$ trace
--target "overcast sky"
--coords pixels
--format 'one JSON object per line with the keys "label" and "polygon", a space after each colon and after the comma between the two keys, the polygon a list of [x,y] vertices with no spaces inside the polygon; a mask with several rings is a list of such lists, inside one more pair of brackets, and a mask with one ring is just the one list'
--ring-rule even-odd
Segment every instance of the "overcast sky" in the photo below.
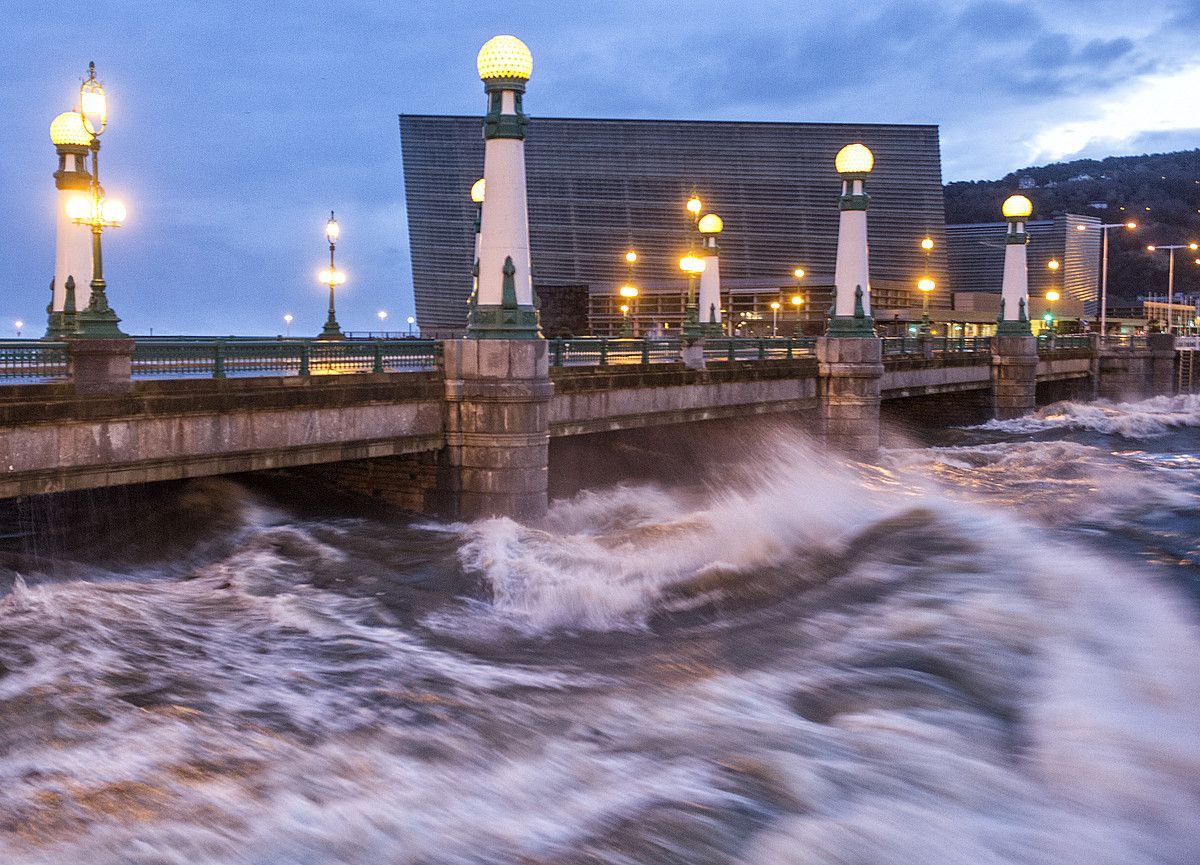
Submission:
{"label": "overcast sky", "polygon": [[9,335],[16,317],[41,334],[53,271],[54,152],[47,131],[50,119],[71,107],[89,59],[110,92],[110,127],[103,140],[101,174],[110,195],[124,199],[131,213],[126,227],[106,234],[105,261],[111,301],[131,333],[279,333],[285,311],[295,314],[294,333],[316,334],[324,318],[324,294],[313,278],[325,254],[321,232],[330,209],[336,210],[344,232],[338,255],[350,278],[339,296],[339,319],[348,329],[371,329],[381,308],[399,328],[412,307],[397,114],[402,113],[483,113],[485,99],[473,65],[479,45],[495,33],[514,33],[530,44],[536,63],[525,106],[534,115],[936,123],[940,126],[945,180],[995,178],[1019,167],[1067,158],[1195,148],[1200,138],[1199,0],[1022,0],[857,2],[630,2],[367,2],[95,0],[1,0],[0,5],[0,122],[3,253],[0,257],[0,335]]}

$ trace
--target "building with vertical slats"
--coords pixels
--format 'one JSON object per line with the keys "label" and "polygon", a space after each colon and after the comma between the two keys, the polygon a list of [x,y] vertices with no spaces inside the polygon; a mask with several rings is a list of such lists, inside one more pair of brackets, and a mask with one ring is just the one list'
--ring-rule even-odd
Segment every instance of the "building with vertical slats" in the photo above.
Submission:
{"label": "building with vertical slats", "polygon": [[[1066,213],[1047,220],[1036,220],[1025,223],[1029,239],[1027,256],[1030,294],[1041,298],[1051,287],[1059,290],[1063,297],[1081,301],[1086,314],[1095,316],[1098,308],[1101,240],[1100,219]],[[1003,274],[1005,222],[946,225],[946,232],[950,283],[955,292],[993,292],[999,294]],[[1062,266],[1056,275],[1046,267],[1051,258],[1060,261]],[[1078,230],[1079,225],[1090,226],[1087,230]]]}
{"label": "building with vertical slats", "polygon": [[[643,330],[677,327],[682,318],[685,286],[676,262],[689,248],[692,227],[683,204],[694,191],[725,223],[720,239],[722,282],[728,297],[727,313],[737,323],[769,319],[768,300],[793,293],[792,269],[802,266],[808,273],[803,285],[815,314],[830,303],[837,238],[840,180],[833,167],[836,152],[847,143],[860,140],[874,151],[875,167],[868,182],[873,305],[876,310],[919,305],[915,284],[927,267],[940,286],[930,305],[948,307],[943,202],[938,128],[931,125],[900,125],[534,118],[530,119],[526,149],[528,202],[535,286],[545,294],[560,286],[587,286],[591,297],[591,330],[611,334],[620,325],[616,290],[630,275],[623,254],[632,247],[640,256],[632,278],[644,291]],[[471,285],[474,209],[468,190],[482,174],[484,150],[479,117],[400,115],[402,154],[417,318],[423,335],[442,336],[462,333]],[[927,263],[918,243],[927,233],[938,243]]]}

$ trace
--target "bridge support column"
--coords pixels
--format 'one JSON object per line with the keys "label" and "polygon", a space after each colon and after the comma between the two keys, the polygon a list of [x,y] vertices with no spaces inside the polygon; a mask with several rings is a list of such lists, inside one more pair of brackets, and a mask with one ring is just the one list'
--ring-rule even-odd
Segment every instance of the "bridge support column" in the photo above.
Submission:
{"label": "bridge support column", "polygon": [[827,337],[817,338],[816,351],[819,367],[819,398],[821,406],[821,429],[827,446],[855,455],[870,455],[877,451],[880,443],[880,416],[881,382],[884,369],[882,362],[882,340],[874,337]]}
{"label": "bridge support column", "polygon": [[997,335],[992,338],[992,383],[994,416],[999,419],[1012,419],[1036,410],[1036,392],[1038,359],[1036,338],[1032,336],[1014,335]]}
{"label": "bridge support column", "polygon": [[1175,365],[1176,354],[1175,345],[1175,335],[1168,333],[1159,333],[1149,335],[1149,340],[1151,359],[1151,377],[1150,386],[1152,395],[1172,395],[1174,391]]}
{"label": "bridge support column", "polygon": [[128,393],[132,388],[132,359],[134,348],[134,339],[89,338],[68,340],[68,375],[73,383],[75,392],[82,395],[99,395]]}
{"label": "bridge support column", "polygon": [[465,520],[501,516],[524,520],[536,520],[545,515],[548,499],[549,402],[554,389],[549,377],[548,342],[538,339],[465,339],[444,341],[447,446],[449,471],[446,481],[451,516]]}

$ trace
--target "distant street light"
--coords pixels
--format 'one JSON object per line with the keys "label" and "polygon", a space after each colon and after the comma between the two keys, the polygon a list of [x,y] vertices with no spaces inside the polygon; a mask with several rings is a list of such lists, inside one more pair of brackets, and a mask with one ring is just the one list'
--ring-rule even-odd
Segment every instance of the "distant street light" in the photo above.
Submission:
{"label": "distant street light", "polygon": [[285,335],[290,337],[290,330],[294,317],[291,313],[286,313],[283,317],[285,324]]}
{"label": "distant street light", "polygon": [[637,252],[631,249],[625,253],[624,259],[629,269],[629,280],[619,288],[618,294],[627,301],[624,310],[620,336],[624,338],[632,338],[635,334],[636,327],[634,322],[627,313],[627,308],[632,305],[632,301],[639,296],[639,290],[633,282],[634,267],[638,259]]}
{"label": "distant street light", "polygon": [[1132,221],[1120,223],[1108,223],[1096,225],[1080,224],[1076,226],[1078,231],[1085,231],[1092,227],[1102,231],[1102,264],[1101,287],[1100,330],[1102,339],[1106,331],[1107,311],[1108,255],[1109,244],[1108,231],[1113,228],[1124,228],[1130,230],[1137,229],[1137,223]]}
{"label": "distant street light", "polygon": [[336,268],[334,259],[336,243],[340,236],[340,228],[332,210],[327,224],[325,233],[329,246],[330,261],[329,267],[319,272],[318,281],[329,287],[329,303],[327,320],[321,332],[317,338],[323,340],[342,340],[344,336],[336,319],[335,308],[335,286],[343,284],[346,280],[346,274]]}
{"label": "distant street light", "polygon": [[408,327],[408,335],[411,336],[412,334],[413,326],[417,320],[412,316],[408,316],[406,320]]}
{"label": "distant street light", "polygon": [[769,305],[773,313],[773,328],[772,337],[778,337],[778,313],[781,307],[780,302],[773,302]]}
{"label": "distant street light", "polygon": [[1167,304],[1167,333],[1174,333],[1172,302],[1173,304],[1173,291],[1174,273],[1175,251],[1179,249],[1186,249],[1193,251],[1200,249],[1200,244],[1194,242],[1186,244],[1162,245],[1147,245],[1147,251],[1152,252],[1163,250],[1169,251],[1168,287]]}
{"label": "distant street light", "polygon": [[796,322],[794,330],[794,336],[799,337],[804,336],[801,321],[801,306],[804,306],[804,320],[807,321],[809,315],[810,303],[809,291],[805,290],[802,297],[801,293],[802,281],[806,275],[805,269],[801,267],[796,267],[792,274],[797,286],[797,294],[792,296],[791,302],[795,308],[796,316]]}
{"label": "distant street light", "polygon": [[101,233],[105,227],[120,227],[126,219],[126,207],[119,201],[107,199],[99,180],[98,157],[100,138],[107,126],[106,94],[102,85],[95,77],[95,63],[89,63],[89,75],[80,88],[80,114],[84,128],[91,137],[89,144],[92,155],[92,168],[90,195],[79,195],[67,201],[67,213],[74,223],[90,226],[92,231],[93,275],[90,285],[91,293],[87,307],[78,314],[78,333],[80,337],[97,338],[124,338],[128,337],[118,327],[120,320],[109,305],[106,296],[106,284],[103,273]]}
{"label": "distant street light", "polygon": [[1045,299],[1049,302],[1050,306],[1043,318],[1048,326],[1048,330],[1052,333],[1057,332],[1056,319],[1053,313],[1053,303],[1059,299],[1061,295],[1055,286],[1055,278],[1061,267],[1061,262],[1056,259],[1050,259],[1046,265],[1051,274],[1051,286],[1045,295]]}
{"label": "distant street light", "polygon": [[683,327],[684,335],[688,337],[697,337],[701,335],[699,321],[697,313],[696,280],[697,276],[705,270],[706,265],[703,259],[690,254],[679,259],[679,266],[682,271],[688,274],[688,281],[686,307]]}
{"label": "distant street light", "polygon": [[377,317],[379,318],[381,326],[381,330],[385,329],[385,322],[388,316],[387,312],[383,310],[377,311]]}
{"label": "distant street light", "polygon": [[14,323],[17,338],[20,338],[24,322],[18,319]]}

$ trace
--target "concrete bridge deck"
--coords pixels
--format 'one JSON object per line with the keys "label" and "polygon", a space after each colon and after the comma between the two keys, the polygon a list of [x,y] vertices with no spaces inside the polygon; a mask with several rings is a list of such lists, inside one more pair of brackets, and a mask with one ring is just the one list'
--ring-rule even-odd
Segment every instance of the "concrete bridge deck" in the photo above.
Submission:
{"label": "concrete bridge deck", "polygon": [[[451,435],[447,370],[442,369],[345,375],[133,381],[126,393],[78,394],[70,382],[0,386],[0,498],[212,475],[422,455],[426,465],[438,463]],[[687,369],[679,362],[554,367],[547,370],[553,389],[545,408],[548,436],[563,437],[709,420],[787,413],[815,413],[822,403],[821,365],[816,356],[712,363],[706,370]],[[883,401],[992,389],[993,355],[982,351],[884,356],[878,392]],[[1126,385],[1148,386],[1149,352],[1103,356],[1087,348],[1043,349],[1037,361],[1038,382],[1123,376]]]}

